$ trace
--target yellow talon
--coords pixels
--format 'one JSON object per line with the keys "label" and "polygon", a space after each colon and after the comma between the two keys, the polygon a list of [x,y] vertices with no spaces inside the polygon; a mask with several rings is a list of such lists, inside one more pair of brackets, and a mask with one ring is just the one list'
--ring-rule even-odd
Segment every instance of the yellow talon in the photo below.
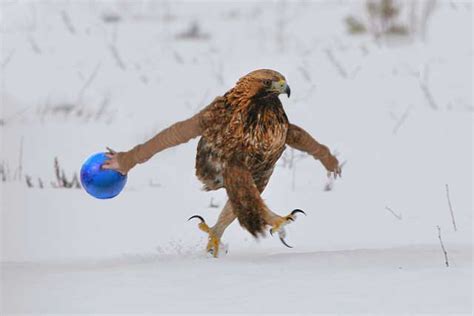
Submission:
{"label": "yellow talon", "polygon": [[270,231],[271,235],[272,234],[279,231],[287,224],[293,221],[295,221],[296,217],[295,216],[295,212],[293,211],[292,213],[288,215],[283,217],[279,217],[275,222]]}
{"label": "yellow talon", "polygon": [[210,232],[210,228],[209,227],[205,222],[202,222],[198,224],[199,229],[203,231],[204,232],[208,233]]}
{"label": "yellow talon", "polygon": [[301,213],[305,215],[307,214],[303,211],[299,209],[294,209],[289,215],[276,219],[271,229],[270,230],[270,234],[273,235],[273,233],[277,232],[279,236],[280,241],[288,248],[292,248],[291,246],[286,243],[285,239],[286,233],[284,227],[284,226],[290,222],[295,221],[297,213]]}
{"label": "yellow talon", "polygon": [[287,218],[292,215],[288,215],[288,216],[278,218],[275,222],[271,229],[270,230],[270,234],[273,235],[273,233],[280,231],[280,230],[284,225],[288,223],[289,219]]}
{"label": "yellow talon", "polygon": [[216,258],[218,257],[219,251],[220,239],[216,237],[211,233],[210,232],[207,247],[207,252],[210,253]]}
{"label": "yellow talon", "polygon": [[201,222],[198,225],[199,229],[208,234],[209,235],[208,239],[208,243],[206,248],[207,252],[213,255],[213,257],[217,258],[219,253],[220,239],[214,235],[212,231],[205,221],[202,217],[198,215],[194,215],[187,220],[190,220],[194,218],[198,218]]}

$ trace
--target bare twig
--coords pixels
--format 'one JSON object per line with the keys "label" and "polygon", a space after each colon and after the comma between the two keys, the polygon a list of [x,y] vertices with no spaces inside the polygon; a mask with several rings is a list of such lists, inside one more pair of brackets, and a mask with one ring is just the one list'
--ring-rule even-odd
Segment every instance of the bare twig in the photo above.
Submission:
{"label": "bare twig", "polygon": [[343,78],[347,78],[348,76],[347,72],[341,64],[335,57],[331,49],[326,49],[325,51],[328,58],[331,63],[332,63],[339,73]]}
{"label": "bare twig", "polygon": [[2,182],[6,182],[8,178],[8,167],[5,162],[6,161],[2,161],[2,163],[0,165],[0,179]]}
{"label": "bare twig", "polygon": [[20,146],[19,160],[18,173],[19,180],[21,181],[22,177],[23,165],[23,148],[24,138],[22,135],[21,139]]}
{"label": "bare twig", "polygon": [[15,50],[12,50],[1,63],[1,67],[3,71],[4,70],[11,60],[14,54]]}
{"label": "bare twig", "polygon": [[433,96],[426,83],[420,83],[420,87],[431,108],[435,109],[433,110],[438,110],[439,108],[434,99]]}
{"label": "bare twig", "polygon": [[200,25],[198,22],[194,21],[189,25],[188,29],[180,33],[175,36],[177,39],[186,40],[205,40],[210,38],[210,35],[207,33],[203,33],[201,29]]}
{"label": "bare twig", "polygon": [[55,157],[54,162],[54,169],[56,178],[56,182],[51,181],[51,186],[54,188],[81,188],[81,187],[77,174],[75,172],[71,181],[68,180],[66,174],[64,170],[60,168],[59,162],[57,157]]}
{"label": "bare twig", "polygon": [[183,64],[184,62],[184,61],[181,55],[176,51],[174,51],[173,55],[175,59],[178,64]]}
{"label": "bare twig", "polygon": [[294,152],[295,152],[293,148],[291,150],[291,158],[292,176],[292,189],[293,193],[295,191],[296,183],[296,165],[294,156]]}
{"label": "bare twig", "polygon": [[105,23],[117,23],[121,21],[122,19],[123,18],[119,15],[114,13],[103,13],[102,15],[102,19],[104,22]]}
{"label": "bare twig", "polygon": [[210,202],[209,207],[212,208],[218,208],[219,206],[219,204],[214,202],[214,198],[212,196]]}
{"label": "bare twig", "polygon": [[104,97],[104,98],[96,113],[95,118],[96,121],[100,119],[103,114],[106,113],[106,110],[109,104],[109,97]]}
{"label": "bare twig", "polygon": [[445,259],[445,263],[446,267],[449,267],[449,264],[448,255],[443,243],[441,235],[441,229],[438,225],[437,227],[438,232],[438,236],[440,243]]}
{"label": "bare twig", "polygon": [[61,16],[64,23],[66,27],[69,31],[71,34],[75,34],[76,32],[74,27],[72,23],[68,13],[67,12],[63,10],[62,12],[61,10]]}
{"label": "bare twig", "polygon": [[94,80],[96,76],[101,65],[101,63],[99,62],[94,69],[87,80],[84,84],[79,92],[78,97],[78,102],[79,104],[82,103],[82,99],[84,94],[86,90],[91,84]]}
{"label": "bare twig", "polygon": [[64,186],[63,183],[61,176],[61,173],[59,165],[58,159],[59,158],[55,157],[54,162],[54,167],[55,175],[57,182],[56,184],[51,183],[53,187],[62,187]]}
{"label": "bare twig", "polygon": [[122,59],[115,44],[109,44],[109,50],[110,50],[112,55],[116,61],[117,65],[123,70],[126,70],[126,68],[125,64]]}
{"label": "bare twig", "polygon": [[401,127],[408,117],[410,110],[410,106],[403,114],[399,119],[395,125],[393,129],[393,134],[396,134],[398,131],[400,127]]}
{"label": "bare twig", "polygon": [[282,161],[281,167],[290,169],[292,173],[291,185],[292,191],[294,191],[296,187],[296,181],[297,183],[296,174],[296,168],[297,162],[301,160],[302,159],[309,157],[306,153],[302,153],[298,156],[296,152],[292,147],[290,150],[285,151],[281,158],[281,163]]}
{"label": "bare twig", "polygon": [[[275,28],[275,35],[276,43],[278,46],[278,51],[284,51],[286,48],[287,38],[286,34],[287,26],[289,22],[289,18],[284,16],[283,16],[286,12],[285,8],[281,8],[283,9],[279,11],[281,15],[278,19]],[[283,5],[286,5],[286,2],[282,2]]]}
{"label": "bare twig", "polygon": [[73,178],[71,182],[71,186],[69,187],[73,188],[73,187],[80,190],[81,186],[77,173],[74,173],[74,174]]}
{"label": "bare twig", "polygon": [[402,216],[400,212],[400,214],[397,214],[394,210],[387,206],[384,208],[388,211],[399,220],[402,220]]}
{"label": "bare twig", "polygon": [[27,175],[25,175],[25,180],[28,188],[33,188],[34,186],[32,182],[32,180],[31,176]]}
{"label": "bare twig", "polygon": [[457,228],[454,216],[454,214],[450,198],[449,189],[449,187],[447,183],[446,186],[446,192],[449,208],[452,220],[452,224],[453,224],[454,231],[457,231]]}
{"label": "bare twig", "polygon": [[307,65],[303,65],[298,68],[301,73],[303,77],[306,81],[311,82],[311,77],[307,69]]}
{"label": "bare twig", "polygon": [[32,35],[31,34],[28,38],[28,40],[30,43],[32,50],[37,54],[41,54],[42,52],[42,51],[38,45],[36,41]]}

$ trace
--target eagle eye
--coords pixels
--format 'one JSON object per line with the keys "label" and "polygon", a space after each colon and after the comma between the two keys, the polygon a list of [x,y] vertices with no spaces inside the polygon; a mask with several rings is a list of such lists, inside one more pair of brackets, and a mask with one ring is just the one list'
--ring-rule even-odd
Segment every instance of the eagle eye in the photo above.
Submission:
{"label": "eagle eye", "polygon": [[269,87],[270,87],[271,83],[271,80],[265,79],[263,81],[264,86]]}

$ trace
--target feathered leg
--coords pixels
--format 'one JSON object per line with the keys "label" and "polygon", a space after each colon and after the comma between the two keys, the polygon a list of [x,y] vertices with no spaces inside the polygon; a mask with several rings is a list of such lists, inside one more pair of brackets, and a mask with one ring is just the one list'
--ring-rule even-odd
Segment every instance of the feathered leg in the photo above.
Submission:
{"label": "feathered leg", "polygon": [[270,234],[277,233],[285,246],[290,247],[284,240],[285,236],[284,226],[296,219],[296,213],[305,213],[298,209],[283,217],[276,214],[267,207],[260,195],[264,188],[270,175],[257,185],[254,180],[249,170],[243,164],[233,161],[227,165],[224,171],[224,184],[231,202],[234,213],[239,220],[240,224],[250,232],[253,236],[257,237],[264,234],[264,230],[267,225],[271,226]]}
{"label": "feathered leg", "polygon": [[267,225],[271,226],[270,234],[277,233],[284,245],[291,247],[284,241],[285,233],[284,226],[289,223],[295,220],[298,212],[305,213],[300,210],[295,210],[288,215],[283,217],[271,211],[264,203],[260,195],[265,188],[271,172],[267,176],[256,183],[248,170],[242,165],[234,163],[228,165],[224,172],[224,182],[229,198],[224,207],[215,225],[210,228],[201,216],[195,215],[189,219],[196,218],[200,219],[199,228],[208,234],[209,238],[207,246],[207,251],[217,258],[221,247],[221,238],[226,228],[237,218],[243,227],[244,227],[256,237],[264,234],[264,230]]}
{"label": "feathered leg", "polygon": [[260,191],[257,187],[250,171],[242,164],[235,160],[229,161],[223,172],[224,184],[234,213],[237,217],[240,224],[254,236],[257,237],[264,234],[265,227],[272,224],[279,216],[270,211],[264,202],[260,195]]}
{"label": "feathered leg", "polygon": [[[200,216],[196,215],[191,218],[199,218],[201,222],[198,227],[204,232],[208,233],[209,237],[208,243],[206,248],[209,254],[210,253],[216,258],[219,254],[221,242],[220,241],[223,234],[225,230],[237,217],[233,211],[232,207],[232,203],[228,200],[220,214],[218,219],[215,225],[211,227],[208,226],[204,219]],[[268,182],[271,172],[269,172],[267,177],[260,179],[256,184],[258,190],[260,194],[263,192]],[[272,217],[278,218],[279,216],[268,210]]]}

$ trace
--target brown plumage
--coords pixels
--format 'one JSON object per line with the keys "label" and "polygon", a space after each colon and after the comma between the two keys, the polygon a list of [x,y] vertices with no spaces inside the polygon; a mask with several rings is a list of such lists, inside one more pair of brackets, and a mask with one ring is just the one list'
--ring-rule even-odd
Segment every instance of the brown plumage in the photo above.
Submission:
{"label": "brown plumage", "polygon": [[241,78],[236,85],[222,96],[218,97],[203,110],[189,119],[176,123],[165,129],[143,144],[139,144],[128,152],[108,152],[109,160],[102,166],[107,169],[115,169],[125,174],[138,163],[143,163],[162,150],[188,141],[193,138],[201,136],[198,144],[196,160],[196,175],[203,184],[205,190],[215,190],[225,188],[229,198],[214,227],[209,227],[200,216],[192,216],[202,221],[199,227],[209,235],[208,251],[217,256],[221,237],[227,226],[236,218],[245,229],[255,236],[262,234],[267,226],[272,226],[271,232],[277,232],[284,243],[284,226],[295,219],[295,212],[283,217],[272,212],[265,204],[260,195],[266,186],[272,174],[275,165],[287,145],[307,153],[321,161],[327,170],[335,176],[342,174],[339,163],[326,146],[319,143],[301,128],[289,122],[278,96],[283,93],[290,95],[290,90],[283,75],[273,70],[262,69],[254,71]]}
{"label": "brown plumage", "polygon": [[205,128],[199,141],[196,162],[196,174],[203,183],[206,190],[214,190],[225,187],[233,208],[234,213],[242,226],[255,236],[263,231],[266,225],[271,225],[264,219],[268,210],[260,196],[260,192],[268,181],[273,171],[275,164],[285,149],[285,145],[289,123],[276,91],[268,91],[269,83],[285,81],[284,77],[275,71],[267,70],[260,70],[251,73],[239,80],[234,88],[227,92],[223,97],[216,99],[204,115],[204,124]]}

